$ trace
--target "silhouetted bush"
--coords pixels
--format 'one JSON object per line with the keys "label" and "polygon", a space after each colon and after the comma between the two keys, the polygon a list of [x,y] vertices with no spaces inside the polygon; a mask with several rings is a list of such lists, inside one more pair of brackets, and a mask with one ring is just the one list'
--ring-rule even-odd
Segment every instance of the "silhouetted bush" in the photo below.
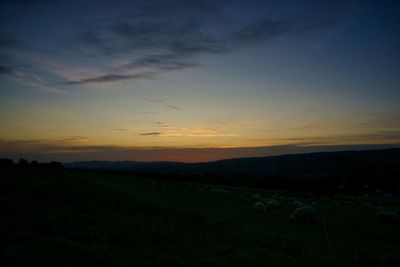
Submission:
{"label": "silhouetted bush", "polygon": [[62,163],[56,161],[52,161],[49,163],[39,163],[39,162],[34,160],[34,161],[29,162],[25,159],[24,158],[20,158],[17,163],[14,163],[12,159],[8,159],[2,158],[4,159],[0,159],[0,169],[3,170],[8,170],[13,168],[17,169],[34,170],[60,170],[64,169],[64,167]]}
{"label": "silhouetted bush", "polygon": [[29,163],[26,159],[20,158],[18,162],[18,166],[21,167],[28,167],[29,165]]}

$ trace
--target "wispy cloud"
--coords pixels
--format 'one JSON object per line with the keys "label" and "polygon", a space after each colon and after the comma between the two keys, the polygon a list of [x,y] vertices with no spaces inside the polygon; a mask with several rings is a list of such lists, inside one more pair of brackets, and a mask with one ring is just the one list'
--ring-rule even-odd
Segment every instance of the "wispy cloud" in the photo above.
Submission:
{"label": "wispy cloud", "polygon": [[62,140],[64,142],[73,142],[77,141],[88,140],[89,138],[85,136],[81,136],[77,135],[78,136],[70,136]]}
{"label": "wispy cloud", "polygon": [[272,39],[284,34],[293,32],[296,28],[296,22],[289,20],[280,20],[272,19],[267,17],[262,19],[258,21],[254,21],[242,26],[237,30],[227,37],[231,41],[236,42],[240,44],[248,44],[264,42]]}
{"label": "wispy cloud", "polygon": [[[197,1],[154,0],[148,1],[138,1],[133,4],[125,3],[116,6],[113,2],[101,2],[99,6],[110,9],[111,16],[106,16],[101,12],[88,13],[84,23],[73,26],[67,31],[60,31],[57,37],[62,49],[67,49],[72,57],[83,57],[88,62],[92,60],[94,71],[77,76],[70,75],[62,85],[78,85],[108,83],[130,80],[157,78],[160,74],[201,66],[197,57],[204,55],[222,55],[234,52],[246,47],[271,41],[282,36],[294,35],[326,29],[338,19],[338,13],[346,1],[334,1],[335,5],[321,4],[314,3],[310,6],[329,6],[329,8],[320,8],[317,12],[311,13],[311,9],[303,14],[277,13],[272,17],[268,11],[275,5],[268,2],[261,2],[262,6],[259,11],[265,10],[264,14],[260,12],[244,15],[240,11],[240,6],[232,13],[231,5],[239,4],[226,1],[213,1],[209,0]],[[21,0],[19,1],[2,1],[2,6],[33,6],[50,5],[53,1],[43,1]],[[5,30],[0,36],[0,47],[18,47],[20,40],[7,35]],[[35,85],[48,90],[61,91],[48,84]],[[75,69],[85,68],[77,65]],[[10,52],[9,57],[15,57]],[[66,5],[67,10],[72,6]]]}
{"label": "wispy cloud", "polygon": [[147,133],[140,133],[140,135],[145,136],[155,136],[163,134],[159,132],[149,132]]}
{"label": "wispy cloud", "polygon": [[38,75],[31,73],[28,72],[21,69],[11,67],[2,65],[0,65],[0,75],[4,76],[8,76],[10,78],[14,79],[24,87],[29,88],[36,89],[42,91],[56,93],[65,94],[66,92],[48,83]]}
{"label": "wispy cloud", "polygon": [[125,74],[127,75],[119,74],[107,74],[94,77],[86,78],[78,80],[66,82],[66,84],[80,84],[101,83],[106,83],[124,80],[133,79],[151,78],[154,75],[151,73],[139,73],[135,74]]}
{"label": "wispy cloud", "polygon": [[172,127],[168,127],[166,128],[171,128],[170,130],[166,130],[161,132],[156,132],[142,133],[139,135],[144,136],[150,136],[171,137],[196,137],[200,138],[221,137],[232,137],[239,136],[235,133],[232,133],[220,132],[215,129],[205,128],[182,128]]}
{"label": "wispy cloud", "polygon": [[113,57],[124,57],[130,61],[117,67],[111,72],[99,77],[87,77],[78,81],[71,81],[71,84],[113,82],[120,80],[149,78],[149,74],[145,75],[116,75],[122,72],[128,73],[145,69],[149,71],[151,78],[168,71],[179,70],[200,66],[196,61],[196,56],[203,54],[227,54],[246,46],[263,43],[285,35],[292,35],[324,29],[330,25],[327,21],[335,21],[338,17],[331,9],[340,9],[343,2],[337,3],[337,7],[333,7],[322,14],[319,19],[313,14],[307,14],[312,18],[307,20],[307,15],[301,18],[289,17],[272,17],[267,15],[255,17],[244,21],[237,20],[225,10],[227,5],[224,1],[205,1],[201,4],[191,1],[151,1],[147,4],[139,6],[132,11],[103,20],[99,23],[95,23],[91,29],[86,29],[78,33],[76,38],[71,45],[82,51],[89,51],[96,56]]}
{"label": "wispy cloud", "polygon": [[168,100],[163,99],[159,99],[144,97],[143,99],[149,102],[162,104],[164,106],[168,108],[181,111],[182,110],[184,110],[180,107],[175,105],[170,104],[168,101]]}

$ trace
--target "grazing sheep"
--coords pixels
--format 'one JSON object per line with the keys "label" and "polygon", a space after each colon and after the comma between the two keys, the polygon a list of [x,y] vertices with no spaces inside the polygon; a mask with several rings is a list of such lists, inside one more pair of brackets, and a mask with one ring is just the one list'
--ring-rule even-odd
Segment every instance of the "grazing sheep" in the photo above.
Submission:
{"label": "grazing sheep", "polygon": [[381,210],[382,211],[378,211],[378,212],[376,215],[378,220],[382,222],[392,223],[396,223],[400,222],[400,217],[397,213],[389,211]]}
{"label": "grazing sheep", "polygon": [[222,188],[212,188],[210,191],[218,193],[229,193],[229,191]]}
{"label": "grazing sheep", "polygon": [[264,203],[263,202],[257,201],[258,202],[254,203],[253,208],[258,211],[264,211],[265,207]]}
{"label": "grazing sheep", "polygon": [[296,200],[295,199],[292,203],[295,207],[299,208],[302,207],[307,206],[310,205],[305,202],[300,201]]}
{"label": "grazing sheep", "polygon": [[274,200],[270,200],[265,206],[265,210],[277,209],[280,206],[278,201]]}
{"label": "grazing sheep", "polygon": [[255,201],[260,201],[261,199],[260,195],[256,193],[257,194],[253,194],[250,198],[250,200]]}
{"label": "grazing sheep", "polygon": [[307,206],[300,207],[295,210],[290,217],[290,220],[294,221],[305,222],[309,222],[314,220],[315,212],[316,214],[315,208],[309,205]]}

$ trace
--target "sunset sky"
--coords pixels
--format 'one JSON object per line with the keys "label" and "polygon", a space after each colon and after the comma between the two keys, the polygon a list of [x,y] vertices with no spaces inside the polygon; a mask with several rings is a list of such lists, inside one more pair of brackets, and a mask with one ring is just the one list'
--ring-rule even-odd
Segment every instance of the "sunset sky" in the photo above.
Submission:
{"label": "sunset sky", "polygon": [[57,1],[1,0],[0,6],[0,157],[25,158],[32,160],[133,160],[154,161],[163,160],[193,162],[229,158],[305,152],[391,147],[400,145],[400,1],[301,1],[297,0],[277,1],[161,1],[124,1]]}

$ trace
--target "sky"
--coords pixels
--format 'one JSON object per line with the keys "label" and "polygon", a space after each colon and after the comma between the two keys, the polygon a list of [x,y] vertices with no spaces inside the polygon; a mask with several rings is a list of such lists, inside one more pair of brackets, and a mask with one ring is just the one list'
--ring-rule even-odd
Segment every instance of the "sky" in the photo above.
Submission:
{"label": "sky", "polygon": [[307,1],[283,0],[245,1],[209,0],[197,1],[160,0],[132,1],[122,0],[104,1],[1,0],[0,6],[0,157],[19,158],[44,161],[111,160],[166,161],[200,162],[226,158],[260,156],[303,152],[400,147],[400,3],[396,1],[347,0]]}

